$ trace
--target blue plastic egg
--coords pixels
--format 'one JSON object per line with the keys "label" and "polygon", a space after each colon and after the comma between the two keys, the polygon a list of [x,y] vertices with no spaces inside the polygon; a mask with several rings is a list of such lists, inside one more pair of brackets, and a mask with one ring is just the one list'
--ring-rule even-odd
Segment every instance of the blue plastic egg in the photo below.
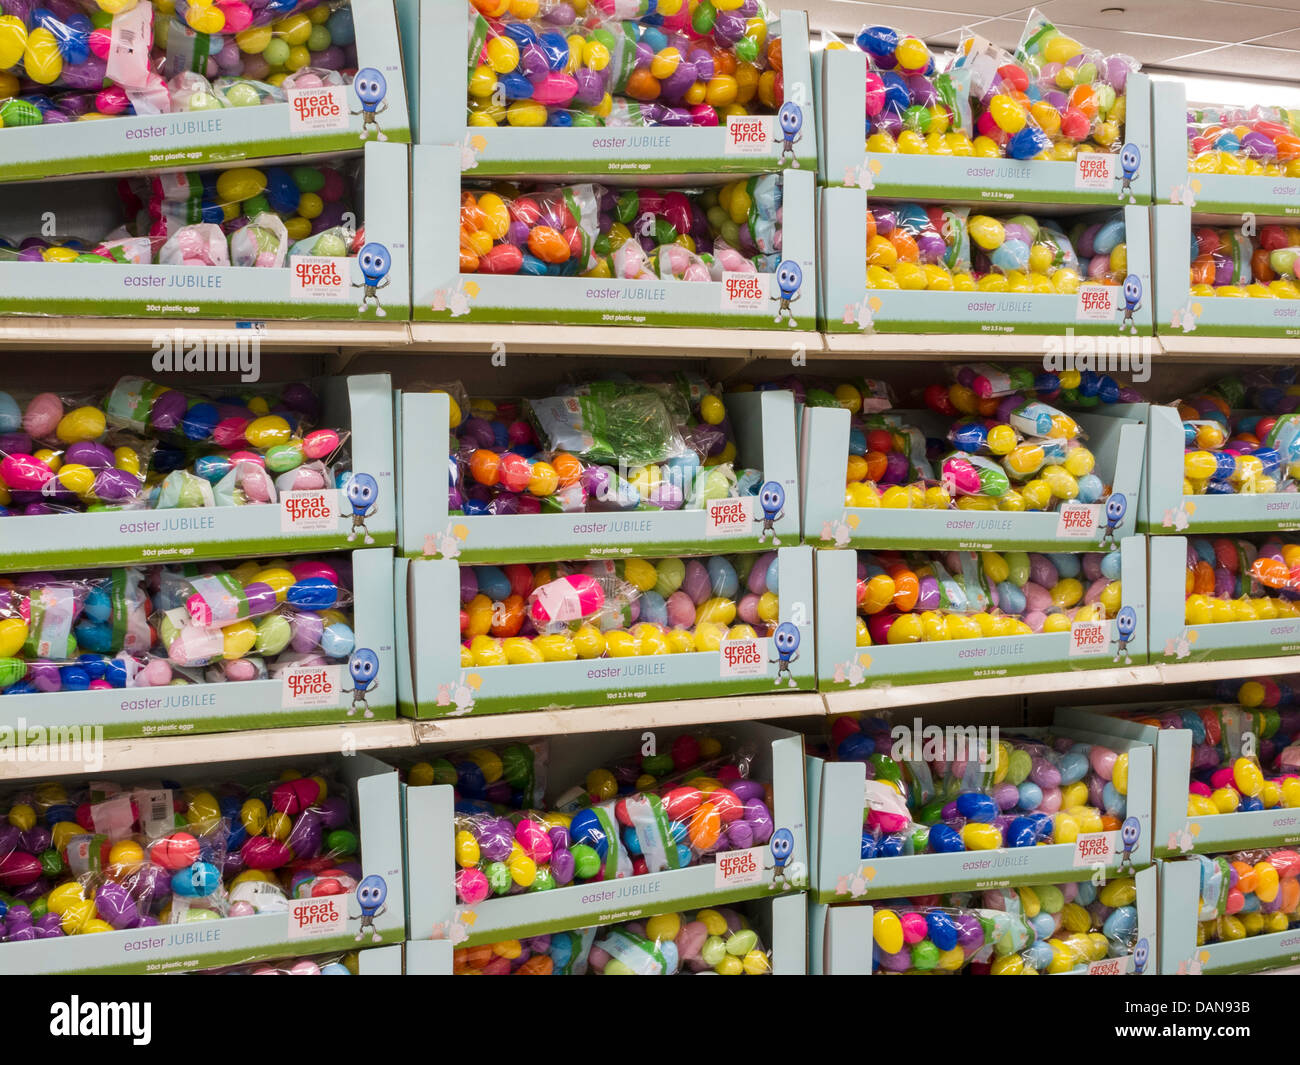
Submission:
{"label": "blue plastic egg", "polygon": [[996,817],[998,812],[996,803],[992,797],[978,792],[967,792],[958,796],[956,803],[958,813],[967,820],[985,823],[992,823]]}
{"label": "blue plastic egg", "polygon": [[1071,751],[1061,756],[1059,760],[1058,767],[1060,774],[1060,784],[1064,786],[1083,779],[1089,768],[1087,756]]}
{"label": "blue plastic egg", "polygon": [[480,566],[477,570],[478,581],[480,591],[490,599],[494,601],[504,601],[511,593],[511,584],[509,579],[501,569],[495,566]]}
{"label": "blue plastic egg", "polygon": [[179,896],[194,898],[207,896],[216,891],[221,883],[221,877],[215,865],[205,861],[199,861],[186,868],[176,871],[171,878],[172,891]]}
{"label": "blue plastic egg", "polygon": [[1027,818],[1019,817],[1013,819],[1006,831],[1005,839],[1008,846],[1018,848],[1035,846],[1037,839],[1037,831],[1033,822]]}
{"label": "blue plastic egg", "polygon": [[319,641],[320,650],[327,656],[333,658],[344,658],[349,656],[355,647],[355,636],[352,629],[346,623],[336,622],[324,628]]}
{"label": "blue plastic egg", "polygon": [[936,853],[952,853],[965,851],[965,847],[960,835],[956,830],[945,824],[939,824],[931,827],[928,836],[928,845],[930,850]]}
{"label": "blue plastic egg", "polygon": [[1081,571],[1081,560],[1080,555],[1060,552],[1051,552],[1046,555],[1055,566],[1060,578],[1079,578]]}
{"label": "blue plastic egg", "polygon": [[22,424],[22,413],[18,404],[9,393],[0,391],[0,432],[8,433],[18,431]]}
{"label": "blue plastic egg", "polygon": [[707,561],[706,566],[709,577],[712,595],[727,598],[734,598],[739,588],[739,583],[737,575],[733,566],[724,556],[712,556]]}
{"label": "blue plastic egg", "polygon": [[926,923],[929,937],[941,951],[951,950],[958,944],[958,930],[952,918],[947,914],[939,910],[932,910],[926,913]]}

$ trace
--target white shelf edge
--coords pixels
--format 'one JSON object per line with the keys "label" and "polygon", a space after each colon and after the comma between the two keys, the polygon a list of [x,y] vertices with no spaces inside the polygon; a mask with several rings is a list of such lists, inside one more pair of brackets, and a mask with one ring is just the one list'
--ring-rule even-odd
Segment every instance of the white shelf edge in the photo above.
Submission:
{"label": "white shelf edge", "polygon": [[[275,349],[408,349],[413,352],[492,353],[498,343],[517,354],[620,354],[662,358],[715,356],[782,358],[801,348],[805,356],[826,358],[860,356],[888,359],[963,359],[971,357],[1042,357],[1045,340],[1057,334],[828,334],[813,330],[789,330],[536,324],[442,323],[369,320],[352,322],[275,320],[253,321],[251,327],[226,319],[178,319],[0,316],[0,348],[32,349],[151,350],[155,338],[176,329],[227,342],[256,335],[262,345]],[[1300,338],[1234,338],[1164,334],[1151,338],[1156,356],[1195,362],[1220,359],[1262,361],[1300,357]]]}
{"label": "white shelf edge", "polygon": [[733,329],[617,326],[580,326],[521,324],[432,323],[416,322],[410,324],[411,340],[414,351],[462,352],[467,354],[490,353],[503,344],[507,353],[534,354],[636,354],[651,357],[697,357],[707,354],[734,356],[755,355],[792,355],[798,347],[813,355],[824,349],[824,337],[816,331],[777,331]]}
{"label": "white shelf edge", "polygon": [[641,703],[618,703],[602,706],[551,711],[528,711],[478,717],[444,718],[414,722],[417,743],[469,742],[599,731],[612,731],[736,721],[825,716],[826,708],[821,696],[815,691]]}
{"label": "white shelf edge", "polygon": [[255,320],[242,327],[234,320],[170,319],[105,319],[101,318],[0,316],[0,347],[37,349],[75,347],[79,349],[153,351],[155,340],[179,329],[191,335],[228,343],[255,337],[262,346],[274,348],[316,348],[410,346],[408,322],[346,322]]}
{"label": "white shelf edge", "polygon": [[102,747],[103,765],[97,765],[84,758],[61,761],[18,759],[18,750],[28,754],[41,748],[17,748],[0,761],[0,780],[34,780],[58,776],[116,773],[152,768],[228,761],[296,758],[317,755],[380,750],[412,746],[415,741],[411,720],[399,718],[393,721],[352,723],[303,727],[273,728],[183,736],[167,736],[105,740]]}
{"label": "white shelf edge", "polygon": [[1277,676],[1300,672],[1300,654],[1276,657],[1234,660],[1218,660],[1182,663],[1159,663],[1154,667],[1159,672],[1162,684],[1181,684],[1263,676]]}
{"label": "white shelf edge", "polygon": [[[1049,339],[1060,340],[1059,335],[1054,333],[1016,334],[832,334],[825,334],[825,356],[861,355],[886,358],[917,359],[945,358],[962,359],[970,356],[1025,357],[1043,357],[1046,353],[1045,343]],[[1153,337],[1152,343],[1159,352],[1159,340]]]}
{"label": "white shelf edge", "polygon": [[1300,338],[1227,337],[1187,335],[1162,335],[1159,340],[1165,355],[1224,359],[1230,361],[1238,360],[1242,357],[1300,358]]}
{"label": "white shelf edge", "polygon": [[585,732],[630,730],[735,721],[822,717],[841,713],[1034,694],[1069,693],[1076,697],[1082,691],[1179,684],[1290,673],[1300,668],[1300,656],[1153,665],[1036,674],[827,692],[777,692],[725,697],[640,703],[618,703],[595,707],[423,720],[404,719],[190,735],[104,740],[102,766],[83,759],[55,761],[25,757],[32,748],[9,750],[0,759],[0,781],[36,780],[49,777],[123,772],[162,767],[228,761],[296,758],[353,751],[381,752],[437,743],[463,743]]}
{"label": "white shelf edge", "polygon": [[1159,671],[1153,666],[1134,666],[1123,668],[1087,670],[982,678],[970,680],[843,690],[823,693],[829,713],[834,714],[856,711],[1022,695],[1116,688],[1160,683]]}

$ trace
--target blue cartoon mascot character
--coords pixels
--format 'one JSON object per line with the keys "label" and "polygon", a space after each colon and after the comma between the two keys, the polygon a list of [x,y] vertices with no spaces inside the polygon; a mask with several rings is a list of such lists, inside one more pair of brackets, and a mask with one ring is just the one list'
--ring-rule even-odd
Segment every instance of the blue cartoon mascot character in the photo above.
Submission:
{"label": "blue cartoon mascot character", "polygon": [[1121,333],[1126,328],[1133,334],[1138,333],[1138,326],[1134,319],[1135,312],[1140,309],[1143,292],[1141,281],[1136,274],[1128,274],[1124,282],[1122,292],[1124,300],[1124,316],[1119,327]]}
{"label": "blue cartoon mascot character", "polygon": [[378,482],[372,475],[365,473],[356,473],[348,480],[345,491],[347,500],[352,509],[350,530],[347,539],[349,543],[354,542],[359,534],[363,536],[363,542],[368,545],[373,544],[374,540],[365,523],[367,518],[375,515],[377,508]]}
{"label": "blue cartoon mascot character", "polygon": [[1134,204],[1138,201],[1132,189],[1132,181],[1137,178],[1141,163],[1141,153],[1138,147],[1131,143],[1126,143],[1121,150],[1119,158],[1121,183],[1117,198],[1122,200],[1127,196],[1130,204]]}
{"label": "blue cartoon mascot character", "polygon": [[768,533],[772,534],[773,546],[780,546],[780,541],[774,528],[774,523],[784,517],[785,493],[783,486],[773,480],[762,484],[758,499],[762,517],[756,517],[753,521],[762,523],[759,539],[760,544],[765,543]]}
{"label": "blue cartoon mascot character", "polygon": [[1118,648],[1113,661],[1118,662],[1122,656],[1126,664],[1131,664],[1132,660],[1128,650],[1128,644],[1135,634],[1137,626],[1137,616],[1133,607],[1124,605],[1118,613],[1115,620],[1118,640]]}
{"label": "blue cartoon mascot character", "polygon": [[786,871],[794,850],[794,836],[789,829],[782,828],[776,830],[771,837],[769,848],[773,861],[773,865],[769,867],[773,872],[773,880],[770,886],[773,891],[779,886],[784,889],[791,886],[786,876]]}
{"label": "blue cartoon mascot character", "polygon": [[1105,507],[1106,525],[1099,545],[1115,543],[1117,539],[1116,534],[1118,527],[1123,521],[1127,513],[1128,503],[1124,493],[1113,492],[1108,498]]}
{"label": "blue cartoon mascot character", "polygon": [[379,943],[382,937],[375,925],[375,919],[387,912],[386,900],[388,892],[385,880],[378,875],[372,874],[363,878],[357,887],[355,894],[359,909],[360,926],[354,940],[360,942],[369,931],[372,943]]}
{"label": "blue cartoon mascot character", "polygon": [[348,668],[353,687],[342,690],[344,694],[352,694],[352,702],[347,716],[353,716],[361,709],[365,718],[373,718],[373,713],[368,704],[368,695],[373,693],[377,686],[379,663],[377,654],[369,648],[359,648],[349,657]]}
{"label": "blue cartoon mascot character", "polygon": [[385,99],[388,87],[385,76],[376,68],[368,67],[358,71],[353,82],[353,88],[361,104],[361,110],[350,113],[361,116],[363,121],[359,139],[368,140],[372,129],[378,141],[387,141],[386,135],[378,125],[377,116],[389,108]]}
{"label": "blue cartoon mascot character", "polygon": [[779,129],[777,140],[781,147],[779,165],[784,165],[788,154],[793,168],[799,168],[800,164],[795,151],[795,145],[802,140],[802,129],[803,117],[801,108],[793,102],[787,101],[780,108],[777,117],[777,125]]}
{"label": "blue cartoon mascot character", "polygon": [[1122,824],[1120,832],[1120,841],[1122,849],[1118,872],[1122,874],[1133,869],[1132,855],[1139,841],[1141,832],[1139,820],[1135,817],[1129,815]]}
{"label": "blue cartoon mascot character", "polygon": [[803,278],[802,270],[798,264],[790,260],[783,260],[778,267],[774,278],[779,294],[768,298],[779,302],[773,321],[780,324],[783,314],[787,319],[787,324],[791,327],[795,327],[797,323],[792,310],[791,304],[799,299]]}
{"label": "blue cartoon mascot character", "polygon": [[793,623],[786,621],[777,626],[772,638],[778,657],[770,661],[778,664],[778,671],[775,680],[776,687],[781,684],[783,675],[788,681],[789,687],[793,688],[798,686],[791,672],[791,663],[799,658],[798,650],[800,642],[799,630]]}
{"label": "blue cartoon mascot character", "polygon": [[392,255],[382,243],[370,242],[362,247],[357,257],[357,262],[363,276],[363,283],[353,282],[352,287],[363,288],[361,303],[358,306],[358,313],[363,315],[373,301],[376,317],[386,317],[387,313],[380,304],[378,291],[389,286],[392,280],[388,276],[392,263]]}

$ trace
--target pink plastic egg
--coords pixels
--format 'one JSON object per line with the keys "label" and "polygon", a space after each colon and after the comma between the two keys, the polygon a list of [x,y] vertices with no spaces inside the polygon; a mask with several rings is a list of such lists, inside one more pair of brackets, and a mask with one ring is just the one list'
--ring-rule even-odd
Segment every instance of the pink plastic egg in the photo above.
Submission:
{"label": "pink plastic egg", "polygon": [[0,461],[0,478],[12,491],[39,491],[42,486],[54,476],[50,469],[32,455],[12,454]]}
{"label": "pink plastic egg", "polygon": [[342,582],[336,569],[321,561],[313,560],[306,560],[292,564],[289,568],[296,581],[306,580],[312,578],[322,578],[337,586]]}
{"label": "pink plastic egg", "polygon": [[323,459],[330,455],[338,448],[340,441],[338,433],[330,429],[319,429],[308,434],[303,441],[303,455],[309,459]]}
{"label": "pink plastic egg", "polygon": [[44,438],[52,434],[63,415],[63,407],[61,399],[53,393],[46,392],[38,395],[31,400],[23,416],[23,430],[35,438]]}

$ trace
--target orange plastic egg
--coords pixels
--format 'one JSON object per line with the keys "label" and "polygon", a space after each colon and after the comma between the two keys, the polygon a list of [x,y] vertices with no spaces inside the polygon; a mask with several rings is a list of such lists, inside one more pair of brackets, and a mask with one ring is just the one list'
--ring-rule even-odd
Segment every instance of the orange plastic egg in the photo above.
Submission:
{"label": "orange plastic egg", "polygon": [[524,599],[519,595],[510,595],[504,600],[492,605],[490,633],[493,637],[504,638],[516,636],[521,629],[524,617]]}
{"label": "orange plastic egg", "polygon": [[549,226],[539,225],[531,230],[528,237],[529,250],[535,257],[546,263],[557,264],[567,262],[570,257],[570,245],[560,232]]}
{"label": "orange plastic egg", "polygon": [[660,84],[647,69],[635,69],[629,76],[625,85],[624,92],[628,97],[641,101],[651,101],[657,99],[660,93]]}
{"label": "orange plastic egg", "polygon": [[687,827],[688,838],[692,847],[697,850],[706,851],[710,849],[716,844],[721,833],[722,823],[717,807],[712,802],[703,802],[692,814]]}
{"label": "orange plastic egg", "polygon": [[501,461],[499,454],[490,450],[481,448],[474,451],[469,462],[471,475],[478,484],[490,487],[495,485],[499,482]]}
{"label": "orange plastic egg", "polygon": [[553,457],[551,465],[557,476],[559,485],[565,487],[575,484],[580,479],[582,472],[582,465],[580,460],[571,454],[560,452]]}
{"label": "orange plastic egg", "polygon": [[880,451],[867,451],[865,458],[866,466],[866,479],[873,481],[879,481],[886,473],[888,461],[886,455]]}

